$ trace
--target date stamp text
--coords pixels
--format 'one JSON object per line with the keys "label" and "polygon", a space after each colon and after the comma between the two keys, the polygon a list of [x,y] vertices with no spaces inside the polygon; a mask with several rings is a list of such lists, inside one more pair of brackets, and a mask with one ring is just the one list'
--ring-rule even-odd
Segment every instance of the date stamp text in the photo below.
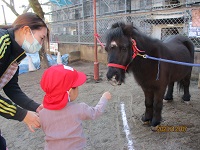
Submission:
{"label": "date stamp text", "polygon": [[187,130],[187,126],[157,126],[156,129],[157,132],[186,132]]}

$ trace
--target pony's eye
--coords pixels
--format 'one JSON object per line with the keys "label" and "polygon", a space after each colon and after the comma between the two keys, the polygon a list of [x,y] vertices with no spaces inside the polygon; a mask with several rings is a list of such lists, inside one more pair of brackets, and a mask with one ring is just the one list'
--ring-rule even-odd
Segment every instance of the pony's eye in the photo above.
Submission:
{"label": "pony's eye", "polygon": [[113,49],[116,47],[112,45],[110,48]]}

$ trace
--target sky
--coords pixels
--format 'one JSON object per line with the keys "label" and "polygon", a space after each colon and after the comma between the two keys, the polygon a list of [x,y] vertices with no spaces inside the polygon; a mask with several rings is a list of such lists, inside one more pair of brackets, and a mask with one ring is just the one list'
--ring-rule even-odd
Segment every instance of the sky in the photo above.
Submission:
{"label": "sky", "polygon": [[[0,0],[0,24],[4,24],[4,19],[2,6],[3,4],[5,14],[6,20],[7,23],[11,23],[12,24],[16,18],[15,14],[9,9],[11,8],[8,8],[4,2],[1,1],[3,0]],[[20,14],[23,12],[24,8],[23,9],[22,5],[26,5],[27,7],[28,3],[28,0],[22,0],[24,1],[19,0],[17,1],[15,1],[15,7],[16,11]],[[9,0],[6,1],[9,2]]]}
{"label": "sky", "polygon": [[[12,24],[17,17],[15,15],[10,9],[11,8],[7,7],[5,3],[0,0],[0,24],[4,24],[5,20],[4,22],[4,18],[2,6],[3,4],[5,15],[5,16],[7,24]],[[29,2],[27,1],[29,0],[14,0],[15,4],[15,8],[18,13],[21,14],[22,14],[22,13],[24,9],[22,6],[24,5],[27,6]],[[39,0],[39,2],[45,2],[49,0],[47,0]],[[9,0],[5,0],[9,3],[11,1]]]}

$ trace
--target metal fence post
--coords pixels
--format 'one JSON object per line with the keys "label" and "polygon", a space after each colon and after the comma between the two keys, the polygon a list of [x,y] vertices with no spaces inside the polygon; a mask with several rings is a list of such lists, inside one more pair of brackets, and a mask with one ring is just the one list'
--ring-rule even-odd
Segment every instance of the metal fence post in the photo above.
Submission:
{"label": "metal fence post", "polygon": [[5,14],[4,7],[2,4],[2,9],[4,18],[4,22],[6,26],[7,24]]}
{"label": "metal fence post", "polygon": [[96,22],[96,0],[93,0],[93,12],[94,16],[93,14],[94,20],[94,52],[95,50],[94,55],[95,53],[94,57],[95,55],[94,70],[94,80],[99,80],[99,65],[97,55],[97,41],[96,37],[97,33]]}
{"label": "metal fence post", "polygon": [[200,73],[199,73],[198,86],[199,89],[200,87]]}

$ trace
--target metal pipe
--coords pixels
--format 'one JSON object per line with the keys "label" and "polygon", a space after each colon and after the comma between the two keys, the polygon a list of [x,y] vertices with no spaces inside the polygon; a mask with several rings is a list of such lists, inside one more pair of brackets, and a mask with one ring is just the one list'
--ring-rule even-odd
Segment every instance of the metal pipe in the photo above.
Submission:
{"label": "metal pipe", "polygon": [[5,16],[4,6],[2,4],[2,7],[4,18],[5,25],[7,25],[6,19]]}
{"label": "metal pipe", "polygon": [[125,8],[125,15],[127,12],[127,0],[125,0],[125,6],[124,4]]}
{"label": "metal pipe", "polygon": [[93,10],[94,24],[94,54],[95,58],[94,65],[94,80],[99,80],[99,66],[97,54],[97,41],[96,37],[97,33],[96,22],[96,0],[93,0]]}

